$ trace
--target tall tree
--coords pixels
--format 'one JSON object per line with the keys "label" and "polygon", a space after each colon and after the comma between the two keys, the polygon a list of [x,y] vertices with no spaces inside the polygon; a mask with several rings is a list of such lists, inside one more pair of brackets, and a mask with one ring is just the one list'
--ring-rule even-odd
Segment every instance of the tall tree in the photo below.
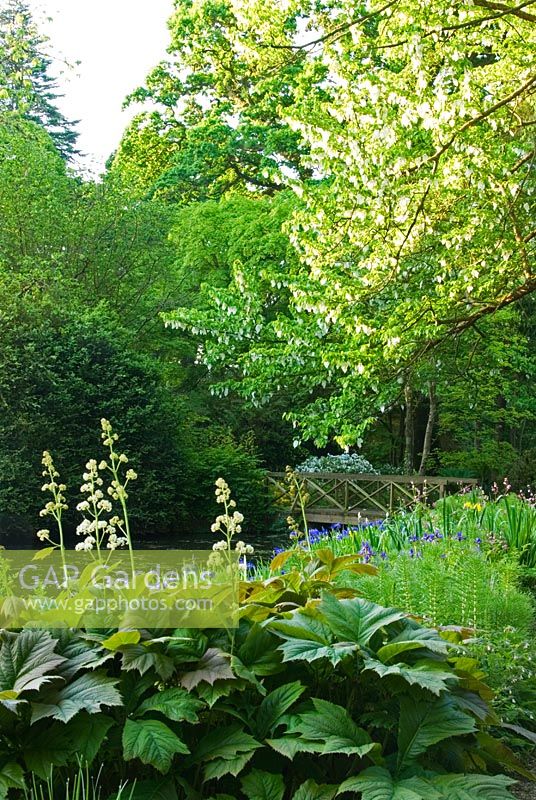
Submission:
{"label": "tall tree", "polygon": [[28,119],[43,125],[51,136],[57,148],[64,157],[70,159],[78,152],[74,146],[78,135],[75,129],[76,122],[68,121],[60,111],[56,102],[61,95],[57,93],[57,83],[50,73],[51,59],[47,50],[48,39],[40,33],[27,4],[21,0],[1,0],[0,7],[0,111],[14,111]]}
{"label": "tall tree", "polygon": [[[152,156],[156,156],[163,169],[153,186],[154,191],[168,200],[181,203],[218,198],[230,190],[252,190],[273,195],[281,186],[277,173],[282,168],[292,175],[309,175],[309,169],[301,157],[306,151],[299,135],[291,129],[283,118],[280,107],[288,108],[292,105],[304,59],[300,58],[270,73],[260,64],[254,66],[234,45],[241,28],[241,21],[230,0],[205,0],[198,2],[175,0],[175,10],[169,22],[171,37],[168,55],[149,75],[144,86],[135,91],[127,101],[150,101],[156,109],[139,115],[128,128],[113,165],[139,174],[137,167],[149,147]],[[297,18],[291,23],[296,30]]]}
{"label": "tall tree", "polygon": [[278,264],[265,274],[266,285],[281,286],[290,300],[281,314],[266,320],[257,282],[234,281],[218,301],[234,313],[203,318],[196,311],[182,310],[168,318],[172,324],[193,325],[210,338],[204,357],[226,359],[242,374],[231,384],[248,396],[266,400],[284,385],[311,392],[313,401],[295,415],[304,435],[323,441],[334,433],[344,445],[357,442],[367,424],[387,407],[400,402],[404,385],[427,385],[431,365],[439,364],[449,350],[472,333],[481,321],[518,302],[536,289],[534,210],[534,95],[536,88],[535,15],[529,6],[475,0],[470,4],[439,0],[425,5],[406,0],[367,4],[344,0],[282,0],[266,6],[253,0],[228,0],[236,25],[230,32],[226,57],[230,76],[235,56],[255,80],[252,97],[265,75],[286,74],[291,64],[300,64],[290,106],[276,102],[276,111],[301,137],[315,182],[280,171],[280,181],[292,185],[301,198],[290,235],[302,257],[298,267],[282,274]]}

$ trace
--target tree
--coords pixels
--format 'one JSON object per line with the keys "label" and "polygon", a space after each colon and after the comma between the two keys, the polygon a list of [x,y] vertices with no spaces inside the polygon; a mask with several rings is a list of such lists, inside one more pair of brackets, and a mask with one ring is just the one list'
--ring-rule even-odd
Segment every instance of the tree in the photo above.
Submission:
{"label": "tree", "polygon": [[[248,283],[257,275],[259,282],[259,298],[265,299],[264,314],[272,318],[284,304],[286,298],[273,286],[267,296],[268,285],[263,287],[263,271],[272,269],[272,264],[279,264],[283,273],[297,257],[282,229],[283,222],[289,218],[296,201],[291,194],[282,192],[275,196],[231,194],[222,199],[192,204],[176,212],[174,225],[170,237],[175,249],[176,275],[184,305],[198,310],[200,314],[213,313],[225,316],[228,312],[225,304],[218,306],[218,297],[224,299],[229,282],[243,274]],[[203,347],[212,345],[209,340],[200,342],[196,333],[183,332],[173,336],[182,346],[181,362],[183,369],[181,391],[188,395],[189,408],[232,431],[238,439],[247,431],[252,432],[265,464],[272,469],[282,469],[298,455],[292,445],[293,431],[290,423],[281,421],[283,410],[298,399],[292,394],[282,396],[265,408],[248,408],[241,397],[233,392],[226,395],[225,402],[211,394],[213,384],[236,372],[236,367],[222,358],[220,362],[212,362],[210,371],[199,365]]]}
{"label": "tree", "polygon": [[165,199],[182,204],[221,197],[227,190],[252,190],[272,194],[280,188],[280,180],[273,175],[282,168],[295,175],[306,175],[310,172],[300,157],[307,151],[300,143],[300,138],[283,120],[279,106],[288,108],[292,105],[302,60],[283,66],[272,75],[253,70],[247,58],[234,48],[235,37],[240,34],[241,24],[230,0],[208,0],[198,3],[175,0],[175,10],[169,22],[171,37],[168,59],[160,63],[149,75],[144,86],[136,90],[126,101],[151,102],[157,110],[139,115],[126,132],[113,164],[113,169],[130,168],[136,170],[149,146],[162,170],[152,190]]}
{"label": "tree", "polygon": [[68,121],[60,111],[56,102],[59,97],[56,82],[50,75],[51,59],[47,50],[47,38],[40,33],[33,19],[28,6],[23,0],[2,0],[0,7],[0,112],[16,112],[20,115],[43,126],[51,136],[57,148],[64,158],[70,159],[78,153],[75,147],[77,136],[75,129],[76,122]]}
{"label": "tree", "polygon": [[107,417],[121,435],[121,447],[140,477],[129,501],[139,535],[173,531],[178,519],[184,516],[187,504],[185,455],[179,444],[180,408],[163,386],[157,366],[153,360],[128,348],[128,340],[100,307],[79,315],[62,311],[40,298],[37,303],[26,297],[13,299],[9,286],[1,282],[2,314],[0,318],[0,405],[2,409],[2,423],[0,427],[0,513],[10,511],[38,525],[37,513],[42,504],[40,456],[45,449],[52,452],[63,480],[69,487],[70,504],[69,523],[77,519],[74,509],[84,465],[89,458],[100,458],[100,418]]}
{"label": "tree", "polygon": [[108,174],[114,178],[119,177],[125,195],[144,197],[152,193],[156,183],[173,165],[173,158],[179,150],[184,134],[180,126],[168,123],[158,112],[145,112],[135,116],[125,131],[117,150],[110,159]]}
{"label": "tree", "polygon": [[76,183],[66,173],[65,163],[57,151],[49,134],[38,124],[24,120],[14,114],[4,113],[0,117],[0,265],[8,271],[21,277],[22,285],[35,284],[51,289],[58,279],[59,267],[64,258],[66,241],[69,233]]}
{"label": "tree", "polygon": [[83,182],[70,175],[51,138],[41,126],[11,114],[4,114],[0,129],[0,267],[18,278],[20,291],[39,290],[65,307],[91,307],[103,301],[122,327],[130,330],[139,347],[155,334],[150,346],[154,348],[157,339],[166,340],[172,337],[162,333],[158,313],[183,298],[174,267],[175,252],[167,237],[172,224],[172,211],[161,202],[124,196],[124,186],[117,177],[108,177],[100,183]]}
{"label": "tree", "polygon": [[[209,339],[202,352],[206,362],[235,363],[235,373],[222,388],[234,387],[248,397],[267,402],[280,388],[292,386],[298,397],[309,391],[313,400],[294,414],[304,436],[323,442],[334,433],[342,445],[358,442],[367,426],[385,409],[400,403],[405,387],[427,385],[438,362],[487,318],[517,303],[536,289],[534,262],[534,91],[536,87],[534,33],[535,15],[527,8],[479,0],[467,7],[440,0],[422,7],[409,0],[395,0],[369,8],[349,1],[310,3],[303,0],[272,4],[235,0],[229,5],[237,24],[228,37],[227,64],[233,65],[233,54],[256,80],[252,95],[265,74],[286,74],[291,64],[300,63],[290,105],[277,104],[277,112],[301,137],[305,159],[316,180],[280,175],[301,197],[289,234],[300,255],[300,264],[283,275],[278,263],[263,272],[265,291],[259,297],[259,279],[233,281],[219,297],[220,313],[204,314],[182,309],[167,319],[173,324],[193,326]],[[288,302],[280,313],[268,319],[263,310],[270,284],[288,293]]]}

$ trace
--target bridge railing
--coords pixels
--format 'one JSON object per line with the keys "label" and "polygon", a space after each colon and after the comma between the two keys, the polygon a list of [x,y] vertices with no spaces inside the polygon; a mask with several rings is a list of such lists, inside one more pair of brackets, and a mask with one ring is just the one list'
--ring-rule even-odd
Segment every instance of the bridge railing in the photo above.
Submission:
{"label": "bridge railing", "polygon": [[[477,485],[477,479],[424,476],[383,475],[315,472],[311,473],[299,473],[299,478],[303,485],[306,515],[309,522],[324,523],[354,523],[363,518],[382,518],[397,510],[411,508],[418,499],[430,504],[454,491]],[[289,485],[285,479],[285,473],[274,472],[268,473],[267,480],[273,494],[276,505],[283,511],[294,516],[299,501],[293,496]]]}

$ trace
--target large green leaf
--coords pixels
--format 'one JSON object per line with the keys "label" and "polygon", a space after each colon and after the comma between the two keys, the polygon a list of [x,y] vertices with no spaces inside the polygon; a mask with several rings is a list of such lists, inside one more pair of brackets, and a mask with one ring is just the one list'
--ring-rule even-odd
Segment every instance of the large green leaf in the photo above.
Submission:
{"label": "large green leaf", "polygon": [[453,736],[468,734],[475,731],[475,722],[471,717],[461,711],[447,698],[441,698],[432,703],[416,702],[411,698],[406,696],[400,700],[400,715],[398,739],[398,765],[400,770],[414,762],[416,758],[434,744]]}
{"label": "large green leaf", "polygon": [[237,677],[242,679],[253,685],[262,696],[266,695],[267,691],[265,687],[257,678],[254,672],[245,665],[242,662],[237,656],[233,655],[230,661],[231,670]]}
{"label": "large green leaf", "polygon": [[266,743],[278,753],[291,760],[299,753],[317,753],[322,749],[317,742],[310,742],[301,738],[288,736],[271,739],[267,739]]}
{"label": "large green leaf", "polygon": [[287,662],[299,660],[304,660],[310,662],[323,658],[327,659],[335,666],[344,658],[357,650],[355,643],[342,642],[338,642],[331,644],[324,644],[307,640],[293,639],[288,639],[280,645],[280,649],[283,653],[283,661]]}
{"label": "large green leaf", "polygon": [[69,680],[82,669],[95,669],[115,657],[111,651],[105,651],[98,645],[83,638],[78,631],[73,631],[69,629],[65,629],[58,632],[58,643],[55,651],[66,659],[57,669],[58,674],[66,680]]}
{"label": "large green leaf", "polygon": [[256,675],[270,675],[282,670],[280,653],[276,649],[278,642],[274,636],[257,624],[251,626],[244,641],[240,647],[237,654],[241,661],[246,666]]}
{"label": "large green leaf", "polygon": [[5,800],[9,789],[19,789],[23,790],[25,788],[24,775],[22,768],[16,762],[9,762],[0,769],[0,800]]}
{"label": "large green leaf", "polygon": [[288,615],[285,619],[278,620],[270,622],[267,627],[281,637],[287,639],[293,639],[306,640],[322,644],[329,644],[334,640],[330,628],[309,611],[297,610]]}
{"label": "large green leaf", "polygon": [[45,780],[50,776],[52,766],[64,766],[74,758],[73,748],[75,744],[69,730],[69,726],[59,722],[42,722],[27,729],[21,739],[20,746],[27,769]]}
{"label": "large green leaf", "polygon": [[435,630],[426,628],[415,624],[415,626],[408,620],[402,632],[392,639],[385,645],[378,649],[377,656],[380,660],[386,663],[393,658],[405,652],[417,649],[425,649],[432,652],[444,655],[447,653],[451,645],[438,635]]}
{"label": "large green leaf", "polygon": [[18,695],[25,691],[36,690],[52,680],[55,676],[55,669],[66,659],[54,651],[58,640],[52,638],[48,631],[31,629],[26,629],[18,633],[3,633],[0,649],[0,691],[10,690]]}
{"label": "large green leaf", "polygon": [[[442,800],[516,800],[507,788],[516,781],[501,775],[494,776],[469,774],[470,775],[443,775],[433,779],[433,785],[442,792],[441,796]],[[428,795],[424,800],[428,800]]]}
{"label": "large green leaf", "polygon": [[129,787],[124,800],[178,800],[177,790],[173,778],[165,777],[158,780],[136,781],[132,791]]}
{"label": "large green leaf", "polygon": [[104,741],[109,730],[114,724],[114,720],[103,714],[92,714],[81,712],[67,724],[66,731],[72,743],[72,748],[80,758],[83,763],[91,763],[99,751]]}
{"label": "large green leaf", "polygon": [[349,778],[340,785],[338,794],[349,793],[360,793],[361,800],[443,800],[443,795],[432,787],[428,781],[417,777],[413,777],[401,780],[395,780],[385,768],[379,767],[372,767],[365,770],[357,776]]}
{"label": "large green leaf", "polygon": [[230,774],[235,777],[239,775],[254,755],[254,751],[251,752],[238,754],[232,758],[217,758],[206,763],[203,773],[205,781],[215,780]]}
{"label": "large green leaf", "polygon": [[282,775],[264,771],[258,769],[254,769],[241,780],[242,789],[248,800],[282,800],[285,790],[284,781]]}
{"label": "large green leaf", "polygon": [[298,681],[278,687],[264,698],[256,713],[256,727],[259,737],[264,739],[268,735],[273,733],[281,721],[282,716],[302,694],[306,688]]}
{"label": "large green leaf", "polygon": [[207,733],[200,739],[194,752],[193,757],[196,762],[212,760],[218,758],[229,759],[234,758],[237,754],[253,752],[261,746],[250,734],[245,731],[238,725],[218,726]]}
{"label": "large green leaf", "polygon": [[128,719],[125,724],[123,732],[123,756],[126,761],[137,758],[145,764],[150,764],[162,773],[167,773],[171,765],[174,755],[178,753],[185,754],[189,753],[188,748],[170,728],[160,721],[154,720],[136,720]]}
{"label": "large green leaf", "polygon": [[213,685],[203,682],[199,683],[195,691],[199,697],[211,707],[222,697],[226,697],[235,692],[239,692],[245,688],[246,682],[240,679],[233,678],[232,680],[216,680]]}
{"label": "large green leaf", "polygon": [[135,713],[136,718],[142,716],[148,712],[156,711],[162,714],[171,720],[176,721],[186,721],[192,723],[198,722],[198,712],[206,707],[204,703],[186,690],[179,687],[172,687],[156,693],[144,700]]}
{"label": "large green leaf", "polygon": [[444,691],[448,690],[447,680],[455,683],[458,679],[452,672],[448,672],[443,669],[444,665],[429,661],[418,662],[413,666],[401,663],[388,666],[380,661],[365,659],[365,670],[371,670],[377,673],[381,678],[390,677],[398,677],[411,685],[416,685],[428,690],[438,696]]}
{"label": "large green leaf", "polygon": [[331,800],[336,796],[339,785],[317,784],[314,780],[310,779],[302,784],[293,795],[292,800]]}
{"label": "large green leaf", "polygon": [[102,647],[108,650],[115,651],[126,645],[135,644],[139,643],[141,636],[140,631],[136,630],[132,630],[130,631],[119,631],[113,634],[101,642]]}
{"label": "large green leaf", "polygon": [[32,724],[42,718],[49,717],[65,722],[71,719],[78,711],[85,710],[91,714],[99,712],[102,706],[118,706],[123,705],[121,695],[115,687],[118,681],[98,672],[85,673],[71,683],[58,689],[52,689],[42,693],[41,702],[32,704]]}
{"label": "large green leaf", "polygon": [[346,642],[354,642],[363,647],[368,645],[372,637],[376,632],[405,617],[404,612],[394,609],[385,608],[362,598],[356,598],[339,600],[333,595],[325,593],[318,607],[319,611],[335,636]]}
{"label": "large green leaf", "polygon": [[127,671],[134,670],[138,671],[142,676],[150,669],[154,669],[157,674],[164,680],[169,680],[175,669],[175,665],[172,658],[161,652],[149,650],[141,644],[133,645],[124,645],[121,650],[122,654],[122,669]]}
{"label": "large green leaf", "polygon": [[350,755],[364,756],[377,747],[366,731],[358,726],[343,707],[315,697],[311,704],[313,709],[303,711],[290,718],[288,730],[288,735],[297,736],[308,744],[317,746],[317,752],[324,754],[333,753],[342,753]]}

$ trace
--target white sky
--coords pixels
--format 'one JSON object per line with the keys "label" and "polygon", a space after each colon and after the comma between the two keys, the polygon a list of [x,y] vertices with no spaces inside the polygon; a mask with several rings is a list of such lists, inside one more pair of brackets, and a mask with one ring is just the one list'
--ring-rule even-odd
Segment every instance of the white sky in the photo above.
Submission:
{"label": "white sky", "polygon": [[131,107],[123,112],[121,106],[127,94],[142,84],[149,71],[161,60],[165,58],[169,39],[166,23],[173,10],[173,0],[27,0],[41,30],[50,37],[49,49],[75,67],[72,71],[58,65],[56,72],[62,71],[58,83],[65,97],[58,101],[58,106],[67,118],[81,120],[77,128],[80,133],[77,146],[85,155],[80,162],[84,170],[96,174],[102,171],[106,159],[117,146],[127,123],[139,108]]}

